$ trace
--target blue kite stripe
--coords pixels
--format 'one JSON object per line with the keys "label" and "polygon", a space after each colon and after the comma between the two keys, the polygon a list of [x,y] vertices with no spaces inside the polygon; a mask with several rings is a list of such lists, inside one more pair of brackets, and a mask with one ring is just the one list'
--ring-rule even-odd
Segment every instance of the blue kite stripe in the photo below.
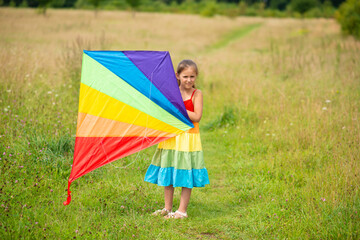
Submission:
{"label": "blue kite stripe", "polygon": [[155,103],[186,124],[192,127],[194,127],[192,122],[188,119],[175,107],[146,77],[130,60],[123,52],[119,51],[88,51],[84,50],[84,53],[92,58],[97,61],[116,75],[125,81]]}
{"label": "blue kite stripe", "polygon": [[178,83],[177,81],[169,52],[165,51],[123,51],[124,55],[126,55],[133,63],[166,98],[185,116],[190,120],[184,105],[179,89]]}

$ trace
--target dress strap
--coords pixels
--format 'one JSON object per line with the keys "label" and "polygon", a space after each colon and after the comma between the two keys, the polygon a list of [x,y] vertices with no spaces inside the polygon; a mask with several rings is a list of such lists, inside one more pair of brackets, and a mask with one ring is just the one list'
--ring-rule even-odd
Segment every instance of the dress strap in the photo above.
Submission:
{"label": "dress strap", "polygon": [[192,100],[194,93],[198,90],[196,89],[195,89],[192,94],[190,99]]}

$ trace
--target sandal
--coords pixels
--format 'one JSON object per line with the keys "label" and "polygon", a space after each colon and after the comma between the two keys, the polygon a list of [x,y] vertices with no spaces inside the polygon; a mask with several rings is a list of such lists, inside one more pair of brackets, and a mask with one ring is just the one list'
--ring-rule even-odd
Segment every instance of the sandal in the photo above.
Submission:
{"label": "sandal", "polygon": [[187,218],[188,216],[186,212],[184,213],[177,210],[178,211],[168,213],[165,217],[166,219],[175,218],[173,219],[178,219]]}
{"label": "sandal", "polygon": [[151,214],[154,216],[165,216],[171,213],[171,210],[166,210],[168,209],[164,208],[160,210],[157,210],[153,213]]}

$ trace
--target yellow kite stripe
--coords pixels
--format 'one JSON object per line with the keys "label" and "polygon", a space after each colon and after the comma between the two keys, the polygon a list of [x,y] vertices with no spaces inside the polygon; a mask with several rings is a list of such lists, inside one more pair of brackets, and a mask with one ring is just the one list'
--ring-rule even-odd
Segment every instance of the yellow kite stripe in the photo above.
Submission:
{"label": "yellow kite stripe", "polygon": [[[80,93],[79,112],[86,113],[91,115],[126,123],[132,124],[157,130],[170,133],[179,134],[183,132],[183,131],[161,121],[124,103],[119,101],[84,84],[81,84]],[[103,106],[107,106],[106,108]]]}

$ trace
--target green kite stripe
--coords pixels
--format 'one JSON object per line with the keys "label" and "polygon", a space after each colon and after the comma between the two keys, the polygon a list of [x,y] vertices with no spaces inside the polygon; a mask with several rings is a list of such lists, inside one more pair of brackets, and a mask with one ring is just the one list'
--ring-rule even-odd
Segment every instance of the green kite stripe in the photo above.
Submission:
{"label": "green kite stripe", "polygon": [[178,129],[185,131],[189,129],[190,127],[166,111],[146,97],[130,85],[110,71],[101,64],[86,54],[83,54],[83,64],[81,82],[86,85],[103,93],[115,99],[127,104],[153,117]]}
{"label": "green kite stripe", "polygon": [[171,150],[165,149],[158,149],[153,157],[151,164],[162,168],[173,167],[176,169],[184,169],[188,170],[195,169],[201,169],[205,168],[205,165],[203,159],[203,153],[202,151],[190,152]]}

